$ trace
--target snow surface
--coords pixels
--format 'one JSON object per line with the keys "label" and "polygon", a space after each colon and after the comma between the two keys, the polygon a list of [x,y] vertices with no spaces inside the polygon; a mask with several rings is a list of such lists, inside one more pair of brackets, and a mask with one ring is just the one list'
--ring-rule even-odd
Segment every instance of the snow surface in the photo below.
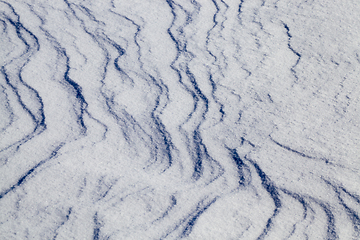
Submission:
{"label": "snow surface", "polygon": [[0,0],[0,239],[78,240],[159,239],[217,240],[238,239],[300,239],[360,239],[360,2],[355,0],[236,0],[31,0]]}

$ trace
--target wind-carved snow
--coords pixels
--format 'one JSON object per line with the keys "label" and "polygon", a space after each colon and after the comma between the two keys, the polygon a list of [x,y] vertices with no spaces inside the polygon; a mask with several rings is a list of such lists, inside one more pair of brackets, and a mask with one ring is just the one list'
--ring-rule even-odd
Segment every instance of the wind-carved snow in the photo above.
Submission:
{"label": "wind-carved snow", "polygon": [[360,239],[360,233],[360,129],[359,98],[360,40],[359,4],[353,1],[334,3],[250,0],[233,1],[223,0],[201,1],[190,0],[142,1],[43,1],[1,0],[0,5],[1,16],[0,59],[1,65],[0,112],[0,239]]}

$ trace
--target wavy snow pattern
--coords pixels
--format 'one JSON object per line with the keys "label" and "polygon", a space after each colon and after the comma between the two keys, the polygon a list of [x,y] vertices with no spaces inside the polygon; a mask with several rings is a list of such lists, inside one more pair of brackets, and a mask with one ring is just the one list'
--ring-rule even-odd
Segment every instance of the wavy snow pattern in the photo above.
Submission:
{"label": "wavy snow pattern", "polygon": [[241,0],[210,0],[123,1],[65,0],[49,1],[0,0],[1,41],[0,133],[0,239],[262,239],[360,239],[360,233],[360,104],[359,68],[360,4],[354,1],[340,2]]}

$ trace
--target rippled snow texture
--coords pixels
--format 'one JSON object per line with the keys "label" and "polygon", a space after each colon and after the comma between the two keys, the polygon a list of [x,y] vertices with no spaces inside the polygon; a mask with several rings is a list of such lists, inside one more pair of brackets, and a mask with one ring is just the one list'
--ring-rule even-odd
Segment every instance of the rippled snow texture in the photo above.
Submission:
{"label": "rippled snow texture", "polygon": [[355,0],[314,1],[298,0],[131,0],[0,0],[0,220],[0,239],[114,240],[123,239],[188,239],[192,240],[263,239],[360,239],[360,2]]}

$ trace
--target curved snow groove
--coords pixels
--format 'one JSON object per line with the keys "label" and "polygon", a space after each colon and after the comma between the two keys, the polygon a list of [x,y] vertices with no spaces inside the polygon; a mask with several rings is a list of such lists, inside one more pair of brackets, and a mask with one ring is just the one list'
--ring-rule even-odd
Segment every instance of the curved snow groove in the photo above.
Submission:
{"label": "curved snow groove", "polygon": [[288,47],[297,57],[296,63],[290,68],[292,69],[290,69],[294,76],[296,80],[295,81],[296,84],[298,80],[298,77],[297,77],[295,69],[294,69],[299,62],[301,58],[301,56],[299,52],[295,51],[291,45],[291,41],[292,35],[290,34],[290,30],[287,24],[283,23],[284,27],[286,30],[286,31],[288,38]]}
{"label": "curved snow groove", "polygon": [[[360,203],[358,151],[357,101],[355,97],[347,97],[347,110],[340,119],[321,106],[339,109],[337,97],[331,99],[332,93],[356,94],[358,85],[351,85],[350,76],[357,80],[358,56],[353,38],[359,24],[358,7],[350,3],[320,5],[314,2],[293,3],[286,1],[243,0],[239,1],[219,0],[206,1],[186,0],[83,1],[71,0],[55,1],[50,4],[46,1],[0,0],[0,105],[0,236],[6,239],[271,239],[357,239],[360,235]],[[341,90],[333,86],[310,86],[319,90],[317,98],[322,104],[303,102],[311,94],[292,82],[317,85],[316,76],[327,77],[330,72],[336,73],[332,78],[341,78]],[[322,41],[341,50],[326,51],[321,48]],[[322,65],[327,62],[335,63],[325,71]],[[323,20],[319,26],[312,25],[313,19]],[[311,36],[311,44],[302,36]],[[336,14],[337,9],[348,14]],[[353,33],[342,31],[348,27]],[[336,27],[341,22],[343,29]]]}
{"label": "curved snow groove", "polygon": [[[186,139],[187,149],[190,153],[190,158],[194,167],[192,178],[197,181],[203,174],[204,170],[204,161],[209,161],[211,169],[212,167],[218,168],[217,164],[208,154],[205,146],[202,142],[200,128],[209,109],[209,101],[207,96],[203,93],[198,84],[195,75],[190,70],[191,62],[192,58],[197,58],[194,54],[187,49],[188,42],[186,32],[188,26],[191,26],[192,21],[198,16],[201,9],[201,5],[195,1],[189,3],[193,10],[188,10],[173,1],[167,1],[168,4],[174,17],[172,24],[167,30],[169,35],[174,42],[177,52],[175,60],[171,64],[172,69],[178,73],[179,81],[185,89],[193,98],[193,110],[188,115],[185,122],[184,122],[178,127]],[[186,23],[177,23],[183,19]],[[176,26],[176,32],[174,30]]]}
{"label": "curved snow groove", "polygon": [[[29,140],[35,135],[43,131],[46,127],[45,122],[45,118],[43,110],[43,104],[41,98],[36,90],[23,81],[21,74],[22,70],[29,60],[29,59],[35,52],[39,50],[39,45],[38,40],[31,32],[24,28],[19,20],[19,17],[11,6],[5,2],[0,2],[3,8],[2,15],[5,26],[5,32],[10,36],[9,40],[11,41],[11,38],[18,38],[18,42],[21,42],[25,47],[24,51],[10,59],[4,58],[1,68],[1,74],[2,74],[6,84],[10,87],[12,91],[16,96],[21,107],[31,118],[34,124],[32,132],[26,134],[23,138],[16,141],[7,146],[1,146],[1,152],[2,152],[10,147],[21,144]],[[2,133],[6,136],[7,134]]]}

